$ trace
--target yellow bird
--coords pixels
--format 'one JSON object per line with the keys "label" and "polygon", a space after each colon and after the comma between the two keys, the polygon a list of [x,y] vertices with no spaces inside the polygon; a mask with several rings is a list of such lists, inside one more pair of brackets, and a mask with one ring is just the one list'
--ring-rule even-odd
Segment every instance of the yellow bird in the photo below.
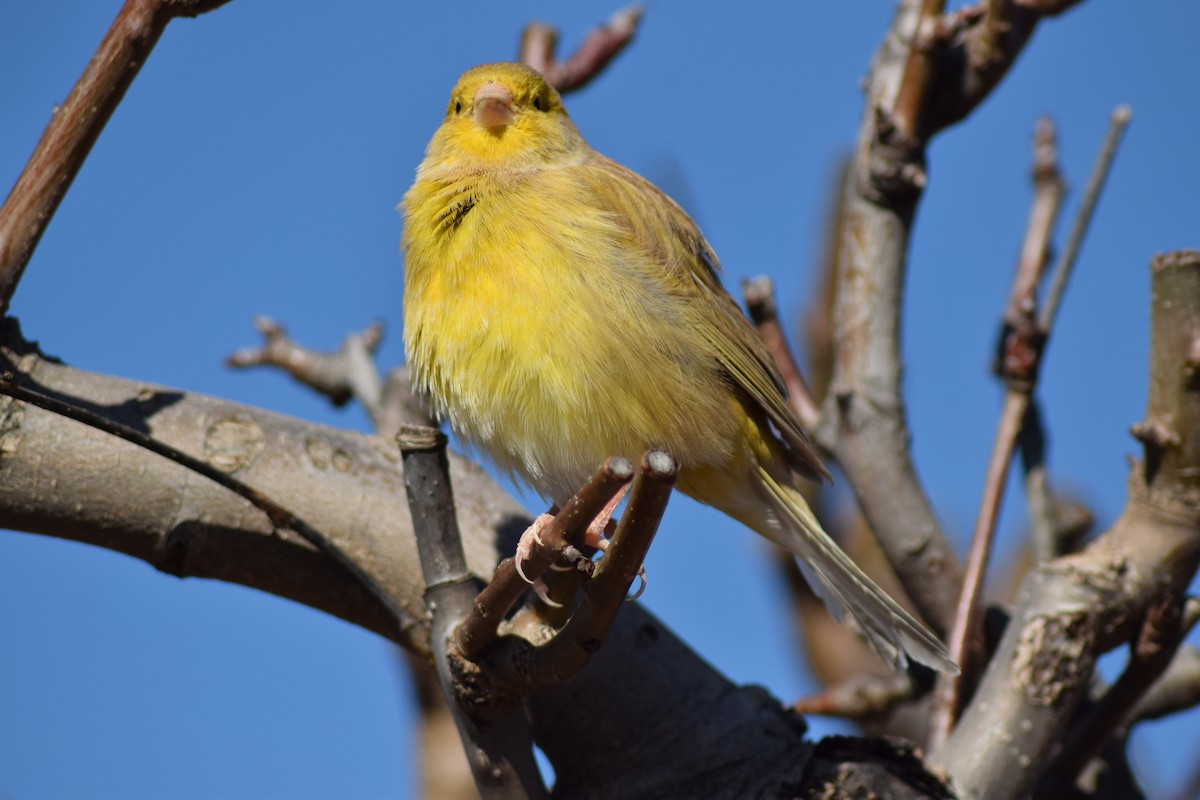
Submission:
{"label": "yellow bird", "polygon": [[669,451],[680,464],[678,489],[720,510],[797,555],[802,570],[835,618],[850,616],[873,649],[889,664],[903,667],[907,657],[942,671],[958,671],[941,642],[868,578],[825,533],[796,487],[797,476],[822,480],[827,474],[788,407],[779,373],[756,332],[719,281],[720,264],[695,224],[679,206],[646,179],[592,150],[570,120],[558,93],[532,68],[510,62],[477,66],[461,76],[404,201],[405,346],[414,381],[462,437],[482,447],[496,463],[561,505],[608,456],[621,455],[636,463],[650,447]]}

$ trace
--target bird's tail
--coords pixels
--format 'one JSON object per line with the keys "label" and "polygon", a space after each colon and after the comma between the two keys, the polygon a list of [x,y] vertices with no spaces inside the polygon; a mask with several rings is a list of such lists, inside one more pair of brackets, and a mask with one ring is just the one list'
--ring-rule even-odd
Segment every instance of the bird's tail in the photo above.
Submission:
{"label": "bird's tail", "polygon": [[782,524],[761,526],[760,533],[794,554],[807,581],[822,600],[833,617],[842,622],[849,615],[873,650],[887,663],[897,668],[904,668],[907,657],[939,671],[957,674],[959,669],[940,640],[915,619],[861,570],[841,549],[823,529],[800,492],[792,486],[780,484],[764,467],[758,466],[757,471],[770,503]]}

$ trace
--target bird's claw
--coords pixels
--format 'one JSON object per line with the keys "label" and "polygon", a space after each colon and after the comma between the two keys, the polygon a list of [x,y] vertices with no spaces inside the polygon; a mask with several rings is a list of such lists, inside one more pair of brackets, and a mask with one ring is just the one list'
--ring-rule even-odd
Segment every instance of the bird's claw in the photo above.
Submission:
{"label": "bird's claw", "polygon": [[522,534],[519,540],[514,558],[514,565],[519,576],[529,585],[536,586],[536,581],[529,578],[525,575],[522,564],[531,558],[534,550],[534,541],[538,547],[545,546],[540,537],[540,533],[553,520],[553,516],[549,514],[541,514],[534,521]]}

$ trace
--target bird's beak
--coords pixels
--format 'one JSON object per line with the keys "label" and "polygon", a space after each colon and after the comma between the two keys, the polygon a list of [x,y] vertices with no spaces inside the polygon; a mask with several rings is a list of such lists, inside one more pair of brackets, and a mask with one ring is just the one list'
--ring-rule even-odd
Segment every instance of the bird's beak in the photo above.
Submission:
{"label": "bird's beak", "polygon": [[473,99],[473,114],[476,122],[482,126],[491,130],[502,128],[512,123],[514,119],[513,100],[511,92],[499,84],[493,83],[487,83],[478,89]]}

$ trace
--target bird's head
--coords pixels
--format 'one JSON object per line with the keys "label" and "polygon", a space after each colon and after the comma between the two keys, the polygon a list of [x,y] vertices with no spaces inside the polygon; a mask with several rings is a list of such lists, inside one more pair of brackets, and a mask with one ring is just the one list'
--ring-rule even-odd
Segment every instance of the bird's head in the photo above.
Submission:
{"label": "bird's head", "polygon": [[576,160],[586,153],[586,146],[567,114],[559,94],[536,70],[519,63],[495,63],[474,67],[462,75],[452,91],[445,118],[429,145],[425,164],[430,167],[483,168],[496,165],[509,169],[526,169],[557,165]]}

